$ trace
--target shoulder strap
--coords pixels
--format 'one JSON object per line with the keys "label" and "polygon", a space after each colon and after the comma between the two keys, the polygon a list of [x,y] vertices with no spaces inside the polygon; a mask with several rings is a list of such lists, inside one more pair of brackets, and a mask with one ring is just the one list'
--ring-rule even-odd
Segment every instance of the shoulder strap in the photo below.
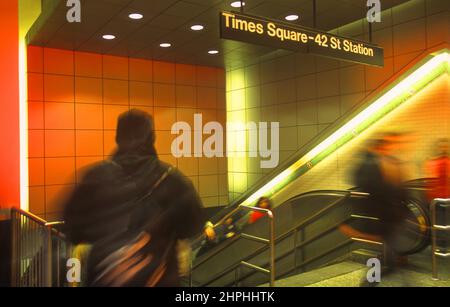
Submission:
{"label": "shoulder strap", "polygon": [[164,180],[168,177],[171,172],[173,168],[171,167],[169,167],[161,176],[155,183],[148,192],[137,200],[139,202],[140,202],[149,197]]}

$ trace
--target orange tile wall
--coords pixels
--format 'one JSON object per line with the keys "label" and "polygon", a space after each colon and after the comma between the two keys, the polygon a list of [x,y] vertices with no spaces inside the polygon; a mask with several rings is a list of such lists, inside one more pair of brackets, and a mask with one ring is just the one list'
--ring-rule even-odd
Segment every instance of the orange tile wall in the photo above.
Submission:
{"label": "orange tile wall", "polygon": [[2,69],[0,76],[0,100],[2,109],[0,115],[0,208],[20,207],[20,144],[19,139],[20,135],[19,128],[19,77],[18,73],[19,61],[19,38],[18,9],[18,1],[0,1],[0,36],[2,39],[0,50],[0,65]]}
{"label": "orange tile wall", "polygon": [[170,147],[174,137],[169,130],[176,121],[188,121],[192,126],[194,113],[202,113],[204,122],[211,121],[218,121],[224,124],[226,120],[225,105],[225,74],[222,69],[86,53],[29,46],[28,51],[28,85],[30,204],[30,211],[49,220],[56,220],[60,218],[61,204],[67,194],[80,180],[86,167],[95,162],[108,158],[115,149],[115,131],[118,115],[132,108],[136,108],[146,111],[154,116],[157,136],[156,147],[161,159],[177,167],[192,180],[199,192],[206,206],[224,205],[228,202],[227,193],[227,166],[225,158],[187,158],[175,159],[171,154]]}

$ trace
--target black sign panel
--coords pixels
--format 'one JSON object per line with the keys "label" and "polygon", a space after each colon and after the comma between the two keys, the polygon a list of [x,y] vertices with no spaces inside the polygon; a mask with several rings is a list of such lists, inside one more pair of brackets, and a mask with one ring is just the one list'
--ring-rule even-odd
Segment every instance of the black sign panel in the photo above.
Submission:
{"label": "black sign panel", "polygon": [[370,65],[384,67],[384,53],[383,49],[375,45],[360,41],[331,34],[326,32],[304,27],[258,17],[231,12],[220,12],[221,34],[221,38],[272,47],[279,49],[285,49],[300,52],[310,53],[342,60],[350,61]]}

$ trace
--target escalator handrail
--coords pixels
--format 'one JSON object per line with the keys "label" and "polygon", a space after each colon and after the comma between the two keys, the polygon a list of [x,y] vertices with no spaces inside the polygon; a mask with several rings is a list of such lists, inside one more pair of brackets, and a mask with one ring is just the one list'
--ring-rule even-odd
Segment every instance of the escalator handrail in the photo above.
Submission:
{"label": "escalator handrail", "polygon": [[[300,198],[314,194],[326,195],[328,196],[333,195],[330,193],[342,193],[344,198],[350,195],[359,195],[359,192],[346,191],[342,191],[336,190],[337,191],[327,190],[318,191],[303,193],[294,197],[280,205],[279,207],[283,206],[283,205],[292,201],[295,199]],[[197,263],[192,267],[194,269],[207,261],[211,258],[219,253],[230,245],[235,241],[241,237],[238,235],[224,242],[223,245],[214,250],[209,256]],[[295,226],[288,231],[276,238],[275,241],[282,240],[283,236],[288,236],[289,233],[302,226],[303,223],[308,222],[309,219]],[[233,214],[242,209],[240,205],[239,207],[233,210]],[[214,227],[219,225],[222,223],[218,222]],[[206,236],[202,235],[201,240]],[[230,214],[226,216],[232,216],[231,212]]]}
{"label": "escalator handrail", "polygon": [[[334,246],[326,251],[301,263],[296,265],[296,266],[280,275],[280,276],[277,277],[282,277],[287,275],[293,272],[297,269],[303,267],[308,264],[317,260],[337,250],[354,242],[354,238],[349,238],[342,242],[336,246]],[[255,272],[251,272],[247,274],[238,279],[237,281],[240,282],[244,280],[254,274],[255,274]],[[288,252],[292,254],[293,251]]]}
{"label": "escalator handrail", "polygon": [[[350,191],[354,192],[354,195],[358,195],[363,196],[368,196],[368,194],[363,192],[359,192],[354,188],[347,190],[321,190],[309,191],[292,197],[277,207],[277,208],[298,198],[304,197],[310,195],[328,193],[346,193]],[[408,188],[413,189],[419,189],[413,183],[429,180],[427,181],[434,180],[436,178],[425,177],[413,179],[406,181],[403,185]],[[240,210],[241,205],[239,205],[227,214],[217,222],[214,226],[215,227],[222,224],[226,219],[234,214]],[[192,246],[195,246],[201,242],[205,237],[204,233],[192,241]],[[222,209],[225,210],[229,207],[232,207],[232,205]]]}
{"label": "escalator handrail", "polygon": [[[290,229],[275,239],[275,244],[283,240],[288,237],[293,233],[305,227],[326,213],[337,207],[339,205],[344,201],[354,196],[368,195],[370,194],[365,193],[350,191],[339,191],[341,192],[345,192],[345,195],[341,198],[324,208],[307,219],[301,222]],[[238,240],[241,236],[237,236],[234,240],[225,246],[222,246],[200,262],[196,264],[193,268],[194,269],[198,267],[225,249],[230,245]],[[204,284],[207,285],[227,274],[237,267],[242,260],[229,267]],[[254,257],[264,251],[269,247],[267,246],[263,246],[244,259],[248,260]],[[304,194],[311,194],[310,192]]]}
{"label": "escalator handrail", "polygon": [[[219,248],[215,249],[213,253],[209,255],[205,258],[191,267],[191,271],[196,269],[199,266],[207,261],[211,258],[218,254],[229,246],[236,241],[241,238],[241,234],[239,234],[228,240],[223,243],[223,245]],[[270,218],[273,219],[274,216],[272,211],[268,209],[266,209],[255,207],[244,206],[240,206],[234,210],[232,211],[236,211],[234,213],[241,210],[250,211],[254,211],[264,213]],[[276,240],[271,234],[271,239],[269,240],[273,240],[277,241]],[[218,225],[220,224],[216,224],[214,227]]]}
{"label": "escalator handrail", "polygon": [[[366,196],[369,194],[362,192],[346,190],[316,190],[314,191],[310,191],[294,196],[275,208],[278,208],[297,199],[309,196],[318,195],[324,195],[329,196],[342,194],[346,195],[350,192],[355,196]],[[247,205],[245,206],[240,205],[234,209],[223,217],[217,223],[213,225],[214,228],[223,224],[227,219],[235,214]],[[205,235],[201,234],[200,236],[195,239],[191,242],[192,249],[194,249],[201,241],[205,239]]]}
{"label": "escalator handrail", "polygon": [[[328,228],[319,234],[303,242],[299,245],[294,247],[290,250],[276,257],[276,261],[283,259],[293,253],[297,249],[304,247],[304,246],[313,242],[337,227],[337,224]],[[203,284],[202,286],[206,286],[215,281],[219,279],[238,267],[239,267],[239,262],[232,265],[222,272],[217,275],[211,280]],[[265,251],[266,248],[260,248],[254,252],[246,257],[245,257],[243,261],[248,261],[256,256],[261,253]],[[284,235],[288,234],[291,235],[294,233],[290,232],[291,233],[286,233],[278,238],[277,239],[277,243],[289,237]],[[240,281],[254,274],[255,272],[250,273],[242,277],[237,281]],[[339,224],[349,221],[352,218],[350,217],[339,222]],[[305,264],[301,263],[295,267],[300,267]],[[264,264],[262,267],[266,266],[268,264]]]}
{"label": "escalator handrail", "polygon": [[[311,243],[320,238],[325,234],[337,227],[337,225],[345,223],[353,219],[357,219],[360,217],[356,215],[351,215],[351,216],[333,226],[328,228],[322,232],[307,240],[302,242],[301,244],[295,247],[291,250],[276,258],[276,261],[283,259],[291,254],[294,250],[302,247],[306,245]],[[293,271],[297,268],[299,268],[321,257],[319,256],[312,259],[310,259],[298,265],[293,265],[296,267],[291,270],[280,275],[285,276]],[[383,243],[381,242],[358,238],[351,238],[350,240],[354,242],[356,241],[361,242],[378,245],[383,245]],[[366,197],[370,194],[362,192],[354,192],[351,194],[358,196],[362,196]],[[254,272],[251,272],[241,277],[237,282],[244,280],[254,274]],[[289,237],[289,231],[276,239],[284,240]],[[254,257],[260,252],[262,252],[261,249],[246,258],[250,259]],[[409,220],[406,220],[407,223],[418,227],[422,226]],[[430,178],[415,179],[417,180],[408,181],[407,183],[414,182],[421,180],[430,180]],[[291,200],[295,200],[298,196],[291,198]],[[429,226],[426,228],[430,229],[433,227]],[[323,253],[322,256],[329,253]],[[419,205],[418,208],[422,208]],[[266,265],[268,264],[264,264],[263,267]]]}
{"label": "escalator handrail", "polygon": [[[222,209],[221,211],[224,211],[233,207],[238,206],[232,210],[231,213],[235,213],[234,210],[238,210],[237,209],[240,205],[237,204],[242,203],[243,199],[245,200],[248,195],[245,195],[245,197],[242,197]],[[418,178],[409,180],[404,183],[404,186],[407,187],[417,182],[428,180],[433,180],[436,178],[424,177],[422,178]],[[310,193],[314,193],[319,192],[326,191],[328,190],[320,190],[318,191],[310,191],[293,197],[287,201],[282,204],[283,206],[283,204],[296,198]],[[201,241],[204,237],[203,235],[193,241],[194,242],[196,242],[194,244]],[[220,213],[218,213],[214,216],[220,215]],[[223,220],[223,218],[217,223],[218,224],[220,223],[219,222]],[[249,193],[245,193],[247,194],[251,194],[250,193],[250,191],[248,191]],[[410,187],[414,189],[414,186]],[[336,190],[337,193],[340,190]],[[422,188],[418,188],[416,189],[420,189]],[[228,216],[228,214],[225,215]],[[256,188],[255,191],[257,190]]]}

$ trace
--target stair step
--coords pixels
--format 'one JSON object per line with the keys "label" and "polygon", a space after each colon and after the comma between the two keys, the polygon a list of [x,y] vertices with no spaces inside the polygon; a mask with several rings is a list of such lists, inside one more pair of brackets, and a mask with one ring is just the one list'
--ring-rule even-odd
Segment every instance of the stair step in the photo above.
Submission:
{"label": "stair step", "polygon": [[349,260],[353,262],[359,263],[365,265],[369,259],[374,258],[381,259],[382,256],[381,253],[376,252],[376,251],[364,249],[360,249],[353,251],[350,255]]}
{"label": "stair step", "polygon": [[[381,275],[381,283],[376,285],[380,287],[450,287],[450,280],[433,280],[430,273],[426,274],[404,269],[402,269],[385,276]],[[364,279],[367,271],[367,269],[361,269],[329,279],[318,282],[307,286],[311,287],[359,287]]]}
{"label": "stair step", "polygon": [[[344,275],[354,271],[361,270],[366,268],[365,266],[358,263],[345,261],[347,262],[341,262],[341,263],[332,265],[315,270],[307,272],[280,280],[277,280],[275,285],[278,287],[302,287],[314,284],[324,280],[333,278],[337,276]],[[264,284],[263,287],[269,284]]]}

